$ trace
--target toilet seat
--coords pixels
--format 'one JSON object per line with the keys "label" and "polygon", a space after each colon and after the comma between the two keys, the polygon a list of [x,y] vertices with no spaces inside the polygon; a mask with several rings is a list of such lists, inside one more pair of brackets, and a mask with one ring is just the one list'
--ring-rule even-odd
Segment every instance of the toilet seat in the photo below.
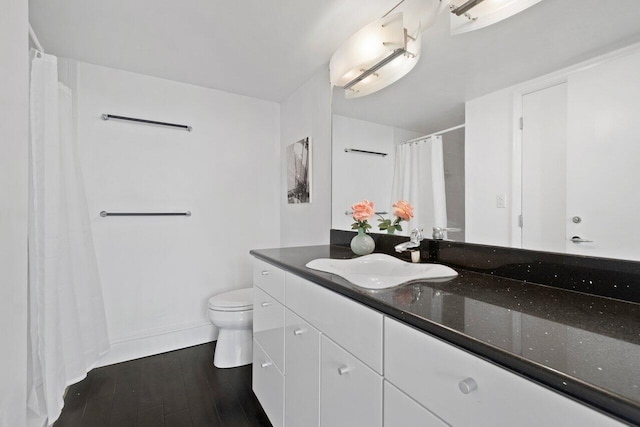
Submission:
{"label": "toilet seat", "polygon": [[245,288],[243,289],[235,290],[216,295],[212,297],[208,300],[208,307],[210,310],[231,312],[251,310],[253,309],[253,288]]}

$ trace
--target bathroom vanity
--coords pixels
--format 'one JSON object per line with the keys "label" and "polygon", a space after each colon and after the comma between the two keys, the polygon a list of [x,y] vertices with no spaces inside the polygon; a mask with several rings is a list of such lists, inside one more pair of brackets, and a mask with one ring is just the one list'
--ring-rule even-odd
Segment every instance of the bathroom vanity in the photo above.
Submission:
{"label": "bathroom vanity", "polygon": [[459,276],[450,279],[416,282],[385,290],[372,291],[357,287],[339,276],[306,268],[305,263],[318,258],[353,258],[350,249],[334,245],[313,247],[254,250],[254,338],[253,389],[274,426],[467,426],[530,426],[551,425],[610,426],[640,423],[640,305],[457,268]]}

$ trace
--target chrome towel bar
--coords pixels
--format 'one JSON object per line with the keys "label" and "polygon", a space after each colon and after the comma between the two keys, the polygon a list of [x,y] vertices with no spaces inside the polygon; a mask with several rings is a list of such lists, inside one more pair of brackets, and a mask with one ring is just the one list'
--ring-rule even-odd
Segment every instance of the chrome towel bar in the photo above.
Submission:
{"label": "chrome towel bar", "polygon": [[118,120],[129,121],[139,123],[150,124],[154,125],[171,127],[176,128],[183,129],[189,132],[192,132],[192,127],[188,125],[178,124],[142,119],[123,116],[107,114],[102,114],[101,118],[106,121],[112,119]]}
{"label": "chrome towel bar", "polygon": [[100,214],[101,217],[114,216],[191,216],[191,211],[181,212],[113,212],[101,211]]}

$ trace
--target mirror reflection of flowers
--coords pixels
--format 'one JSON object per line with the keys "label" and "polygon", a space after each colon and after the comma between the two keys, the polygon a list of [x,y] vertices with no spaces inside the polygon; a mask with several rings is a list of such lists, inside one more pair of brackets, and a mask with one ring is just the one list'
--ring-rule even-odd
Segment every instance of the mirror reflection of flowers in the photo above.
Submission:
{"label": "mirror reflection of flowers", "polygon": [[414,216],[413,212],[414,208],[410,203],[405,200],[399,200],[392,205],[396,218],[392,223],[391,219],[386,219],[382,216],[380,220],[378,218],[379,224],[378,226],[380,230],[386,230],[388,234],[393,234],[397,231],[402,231],[402,228],[400,224],[403,221],[408,221]]}
{"label": "mirror reflection of flowers", "polygon": [[351,208],[353,212],[352,216],[355,222],[352,225],[352,229],[357,229],[361,228],[365,231],[371,228],[371,226],[368,222],[375,214],[375,210],[374,203],[367,200],[363,200],[355,204]]}

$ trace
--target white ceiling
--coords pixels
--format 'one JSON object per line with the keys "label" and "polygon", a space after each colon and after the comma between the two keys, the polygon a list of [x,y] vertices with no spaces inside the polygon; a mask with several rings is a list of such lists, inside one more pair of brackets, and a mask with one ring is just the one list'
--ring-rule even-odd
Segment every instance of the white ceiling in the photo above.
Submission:
{"label": "white ceiling", "polygon": [[[397,0],[243,0],[223,2],[219,0],[30,0],[30,21],[45,50],[59,56],[278,102],[284,99],[321,67],[326,67],[330,57],[340,44],[360,28],[379,17],[396,4]],[[464,119],[464,101],[478,96],[587,59],[596,55],[640,40],[640,0],[545,0],[518,15],[485,29],[455,36],[449,36],[447,13],[442,14],[424,35],[421,60],[411,73],[390,87],[370,96],[346,101],[337,96],[333,101],[337,113],[427,133],[461,123]]]}
{"label": "white ceiling", "polygon": [[227,0],[30,0],[30,21],[46,52],[87,62],[279,102],[307,80],[319,67],[326,66],[330,57],[342,42],[361,27],[383,14],[395,4],[396,0]]}
{"label": "white ceiling", "polygon": [[396,83],[374,94],[360,98],[345,100],[342,90],[334,89],[334,112],[348,116],[416,131],[426,134],[438,131],[464,123],[464,102],[477,97],[566,67],[636,42],[640,42],[640,0],[545,0],[519,14],[506,20],[480,30],[453,36],[449,35],[449,18],[446,13],[442,14],[433,26],[423,34],[422,55],[418,64],[408,75]]}

